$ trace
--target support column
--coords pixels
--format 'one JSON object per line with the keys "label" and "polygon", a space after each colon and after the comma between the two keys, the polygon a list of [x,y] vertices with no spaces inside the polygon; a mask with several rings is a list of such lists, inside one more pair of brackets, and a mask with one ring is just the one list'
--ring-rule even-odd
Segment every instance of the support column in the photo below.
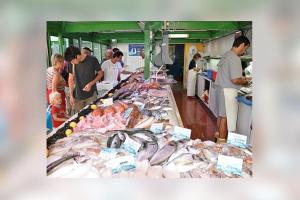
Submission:
{"label": "support column", "polygon": [[64,43],[62,35],[60,32],[58,35],[59,49],[59,51],[62,56],[63,53],[63,41]]}
{"label": "support column", "polygon": [[150,31],[148,22],[147,21],[145,25],[144,36],[144,52],[145,56],[144,61],[144,78],[147,79],[150,77],[150,47],[151,43],[150,38]]}
{"label": "support column", "polygon": [[47,46],[48,54],[47,52],[48,58],[48,66],[51,66],[52,65],[51,60],[52,53],[51,44],[50,35],[51,34],[47,33]]}

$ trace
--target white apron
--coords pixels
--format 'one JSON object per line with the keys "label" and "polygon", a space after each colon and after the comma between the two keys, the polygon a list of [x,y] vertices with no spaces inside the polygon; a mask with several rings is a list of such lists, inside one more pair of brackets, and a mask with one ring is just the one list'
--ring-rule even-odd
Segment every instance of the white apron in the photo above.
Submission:
{"label": "white apron", "polygon": [[226,109],[227,125],[228,132],[234,132],[236,131],[236,127],[238,110],[238,105],[237,98],[236,100],[238,90],[233,88],[224,88],[225,106]]}
{"label": "white apron", "polygon": [[188,73],[187,84],[187,96],[195,96],[196,92],[196,88],[197,76],[197,72],[195,70],[191,69],[191,71],[190,69]]}

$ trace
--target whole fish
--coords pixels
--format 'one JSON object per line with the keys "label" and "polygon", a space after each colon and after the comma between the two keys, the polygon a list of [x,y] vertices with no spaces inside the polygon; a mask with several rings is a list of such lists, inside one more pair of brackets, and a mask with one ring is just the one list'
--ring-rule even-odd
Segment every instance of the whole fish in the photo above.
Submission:
{"label": "whole fish", "polygon": [[127,137],[129,137],[126,132],[121,131],[117,131],[117,133],[116,133],[112,136],[108,138],[107,143],[107,147],[112,148],[120,148],[120,147],[124,141],[125,141]]}
{"label": "whole fish", "polygon": [[146,132],[138,132],[134,134],[133,135],[133,136],[141,138],[147,141],[148,142],[150,142],[157,141],[156,137],[153,135]]}
{"label": "whole fish", "polygon": [[156,141],[152,141],[154,142],[145,142],[145,144],[139,151],[137,155],[137,160],[140,161],[147,160],[151,159],[153,155],[157,152],[158,148],[158,145]]}
{"label": "whole fish", "polygon": [[176,151],[177,147],[177,143],[174,141],[170,141],[156,152],[153,156],[150,161],[150,165],[158,165],[164,162],[165,161]]}
{"label": "whole fish", "polygon": [[73,154],[67,155],[53,162],[47,166],[47,173],[48,173],[56,167],[66,161],[79,156],[81,155],[79,153],[75,153]]}
{"label": "whole fish", "polygon": [[173,164],[174,164],[178,172],[186,172],[196,168],[200,168],[202,169],[208,166],[208,162],[203,161],[200,157],[194,154],[188,153],[183,153],[170,161],[165,165],[167,166]]}

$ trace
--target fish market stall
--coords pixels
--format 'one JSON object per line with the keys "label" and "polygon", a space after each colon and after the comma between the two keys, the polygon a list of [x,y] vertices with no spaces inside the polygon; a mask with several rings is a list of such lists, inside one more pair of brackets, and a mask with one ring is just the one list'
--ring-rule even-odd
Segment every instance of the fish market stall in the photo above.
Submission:
{"label": "fish market stall", "polygon": [[48,135],[47,140],[48,155],[47,160],[47,171],[48,177],[76,178],[83,177],[88,178],[111,177],[139,177],[162,178],[215,177],[252,177],[252,151],[244,146],[237,147],[232,144],[217,144],[210,141],[190,140],[191,130],[184,128],[176,104],[171,88],[169,84],[160,84],[156,82],[148,82],[143,79],[143,73],[134,73],[111,90],[102,97],[83,109],[60,127]]}

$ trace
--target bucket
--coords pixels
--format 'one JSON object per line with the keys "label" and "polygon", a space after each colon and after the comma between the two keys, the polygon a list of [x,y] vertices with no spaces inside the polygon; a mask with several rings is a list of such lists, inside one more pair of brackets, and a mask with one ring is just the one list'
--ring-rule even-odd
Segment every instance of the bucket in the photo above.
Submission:
{"label": "bucket", "polygon": [[216,71],[212,71],[212,80],[215,81],[216,80],[217,72]]}

